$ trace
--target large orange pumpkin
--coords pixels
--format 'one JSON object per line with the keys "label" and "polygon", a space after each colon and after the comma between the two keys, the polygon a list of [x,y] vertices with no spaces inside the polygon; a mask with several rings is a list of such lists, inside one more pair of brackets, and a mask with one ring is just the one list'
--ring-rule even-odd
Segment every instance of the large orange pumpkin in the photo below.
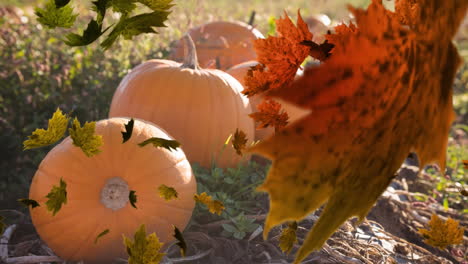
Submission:
{"label": "large orange pumpkin", "polygon": [[[124,131],[124,125],[129,120],[125,118],[114,118],[96,122],[96,134],[102,135],[104,144],[101,148],[102,152],[89,158],[77,147],[72,144],[72,140],[68,137],[50,151],[41,163],[32,181],[29,197],[42,205],[30,210],[32,221],[39,235],[56,254],[66,260],[78,261],[83,260],[87,263],[112,263],[113,258],[126,257],[125,248],[122,241],[122,234],[131,238],[141,224],[145,224],[148,233],[155,232],[162,242],[172,241],[173,225],[182,230],[190,219],[194,205],[193,196],[196,192],[196,182],[189,163],[180,148],[171,151],[149,145],[142,147],[136,145],[151,137],[172,139],[165,131],[148,122],[135,120],[132,137],[123,144],[121,131]],[[67,202],[54,216],[45,208],[46,196],[54,185],[58,186],[61,178],[66,182]],[[178,199],[166,201],[158,196],[158,187],[162,184],[175,188],[178,192]],[[135,190],[137,197],[136,209],[131,206],[128,199],[130,190]],[[110,232],[103,236],[95,243],[96,237],[107,228]]]}
{"label": "large orange pumpkin", "polygon": [[110,109],[109,117],[124,116],[132,116],[156,123],[165,129],[180,142],[190,162],[195,162],[205,167],[210,167],[214,160],[218,167],[235,167],[242,158],[230,145],[223,147],[226,140],[238,129],[245,132],[248,139],[252,140],[254,135],[254,121],[247,115],[251,113],[251,107],[247,98],[241,94],[243,87],[237,80],[228,74],[219,70],[203,69],[199,68],[196,55],[196,50],[190,37],[186,35],[188,54],[183,65],[171,61],[163,60],[150,60],[136,67],[124,78],[114,94]]}
{"label": "large orange pumpkin", "polygon": [[[253,40],[260,38],[264,38],[262,34],[256,29],[249,25],[241,22],[215,21],[190,29],[188,33],[195,43],[199,62],[203,68],[217,68],[222,70],[226,70],[234,65],[247,61],[255,59],[256,55],[253,45]],[[181,38],[175,45],[169,56],[170,59],[177,61],[183,61],[184,57],[184,49],[185,43]]]}
{"label": "large orange pumpkin", "polygon": [[[244,86],[244,78],[250,68],[257,65],[259,62],[251,60],[234,66],[226,71],[229,74],[235,78]],[[306,115],[309,111],[298,107],[283,101],[279,101],[289,117],[289,121],[287,122],[292,122]],[[274,128],[270,127],[259,129],[255,129],[255,140],[262,140],[266,138],[274,133]],[[257,107],[264,99],[264,97],[260,95],[255,95],[248,98],[252,107],[252,112],[258,112]],[[302,76],[303,72],[300,68],[297,72],[296,77]],[[274,99],[277,101],[279,99]]]}

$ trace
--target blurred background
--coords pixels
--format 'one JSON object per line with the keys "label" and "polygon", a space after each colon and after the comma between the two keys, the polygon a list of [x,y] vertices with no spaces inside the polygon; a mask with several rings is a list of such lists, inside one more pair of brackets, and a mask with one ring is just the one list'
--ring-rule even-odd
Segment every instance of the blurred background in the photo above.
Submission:
{"label": "blurred background", "polygon": [[[304,18],[315,17],[321,14],[329,18],[321,21],[329,27],[338,23],[349,21],[350,16],[346,8],[348,4],[359,7],[366,7],[370,0],[240,0],[236,1],[220,0],[176,0],[166,28],[161,29],[158,34],[140,36],[131,41],[119,40],[112,48],[105,52],[96,44],[85,47],[71,48],[65,45],[60,39],[67,30],[46,30],[35,20],[34,7],[43,5],[44,1],[22,0],[0,0],[0,208],[14,208],[18,206],[15,199],[27,197],[30,181],[43,157],[52,147],[47,147],[26,151],[22,151],[22,143],[34,129],[47,127],[47,121],[58,106],[67,113],[71,111],[81,120],[99,120],[107,117],[112,95],[122,78],[130,69],[146,60],[154,58],[166,58],[173,44],[177,40],[190,28],[211,21],[220,20],[249,22],[252,11],[256,13],[253,25],[265,35],[274,34],[274,19],[282,15],[285,10],[295,21],[298,8]],[[468,68],[466,61],[468,54],[468,23],[466,19],[456,38],[456,44],[465,60],[465,64],[461,67],[454,85],[455,93],[454,101],[457,114],[457,120],[452,133],[453,138],[466,138],[468,114]],[[93,14],[83,5],[92,1],[73,1],[76,9],[80,12],[78,27],[73,28],[74,32],[81,32]],[[457,147],[455,159],[459,159],[468,155],[462,144]],[[466,179],[462,172],[455,180],[464,184]],[[389,9],[393,8],[393,1],[384,1]]]}

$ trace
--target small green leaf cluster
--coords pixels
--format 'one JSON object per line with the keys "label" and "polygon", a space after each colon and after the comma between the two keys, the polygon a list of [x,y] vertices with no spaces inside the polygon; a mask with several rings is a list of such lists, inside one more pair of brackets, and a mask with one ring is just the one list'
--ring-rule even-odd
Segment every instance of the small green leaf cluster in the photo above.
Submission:
{"label": "small green leaf cluster", "polygon": [[[164,27],[172,6],[172,0],[98,0],[92,2],[92,9],[96,14],[96,19],[91,20],[82,34],[70,33],[66,35],[64,42],[70,46],[85,46],[94,42],[109,30],[110,32],[101,43],[102,48],[107,49],[111,47],[115,41],[122,37],[128,40],[143,33],[158,33],[154,28]],[[36,8],[35,13],[40,23],[48,28],[52,29],[57,27],[66,28],[72,27],[75,23],[78,14],[75,14],[71,6],[72,0],[48,0],[44,8]],[[119,14],[119,22],[104,27],[106,14],[111,10]],[[151,12],[139,14],[134,14],[139,5],[151,10]]]}
{"label": "small green leaf cluster", "polygon": [[233,237],[237,239],[243,239],[247,234],[252,232],[256,230],[260,225],[256,223],[255,224],[255,219],[246,217],[242,211],[240,214],[233,218],[231,218],[232,224],[222,224],[223,230],[221,234],[222,235],[228,237]]}

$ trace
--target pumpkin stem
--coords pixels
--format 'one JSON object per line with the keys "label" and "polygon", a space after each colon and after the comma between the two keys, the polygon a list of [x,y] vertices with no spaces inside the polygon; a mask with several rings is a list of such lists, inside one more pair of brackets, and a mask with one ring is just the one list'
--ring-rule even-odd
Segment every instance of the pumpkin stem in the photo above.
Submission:
{"label": "pumpkin stem", "polygon": [[126,181],[119,177],[115,177],[109,179],[104,186],[101,191],[101,203],[106,207],[111,209],[115,211],[125,207],[126,203],[129,202],[129,187]]}
{"label": "pumpkin stem", "polygon": [[185,34],[183,38],[184,44],[184,61],[182,65],[181,64],[181,68],[188,68],[192,69],[197,70],[201,69],[198,63],[198,61],[196,49],[195,45],[192,39],[189,34]]}

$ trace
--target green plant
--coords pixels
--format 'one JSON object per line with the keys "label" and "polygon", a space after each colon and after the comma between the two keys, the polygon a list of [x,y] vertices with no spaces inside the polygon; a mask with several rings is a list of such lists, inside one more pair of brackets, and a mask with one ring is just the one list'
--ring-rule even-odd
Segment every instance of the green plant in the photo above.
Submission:
{"label": "green plant", "polygon": [[231,218],[231,220],[233,224],[222,224],[223,230],[221,234],[224,236],[229,237],[233,237],[237,239],[243,239],[247,234],[248,233],[255,231],[260,225],[256,223],[255,224],[255,219],[246,217],[242,211],[240,214],[233,218]]}
{"label": "green plant", "polygon": [[206,210],[197,204],[194,213],[193,222],[200,224],[220,220],[230,220],[233,224],[223,225],[224,235],[231,236],[241,239],[249,232],[255,230],[258,226],[253,219],[245,217],[248,214],[257,214],[261,212],[262,205],[260,201],[264,194],[255,191],[256,187],[262,182],[269,167],[262,166],[253,161],[243,165],[239,165],[235,168],[229,168],[225,169],[214,167],[208,169],[200,166],[195,163],[191,165],[197,180],[198,193],[204,192],[223,203],[226,209],[219,216],[211,214],[206,214]]}

